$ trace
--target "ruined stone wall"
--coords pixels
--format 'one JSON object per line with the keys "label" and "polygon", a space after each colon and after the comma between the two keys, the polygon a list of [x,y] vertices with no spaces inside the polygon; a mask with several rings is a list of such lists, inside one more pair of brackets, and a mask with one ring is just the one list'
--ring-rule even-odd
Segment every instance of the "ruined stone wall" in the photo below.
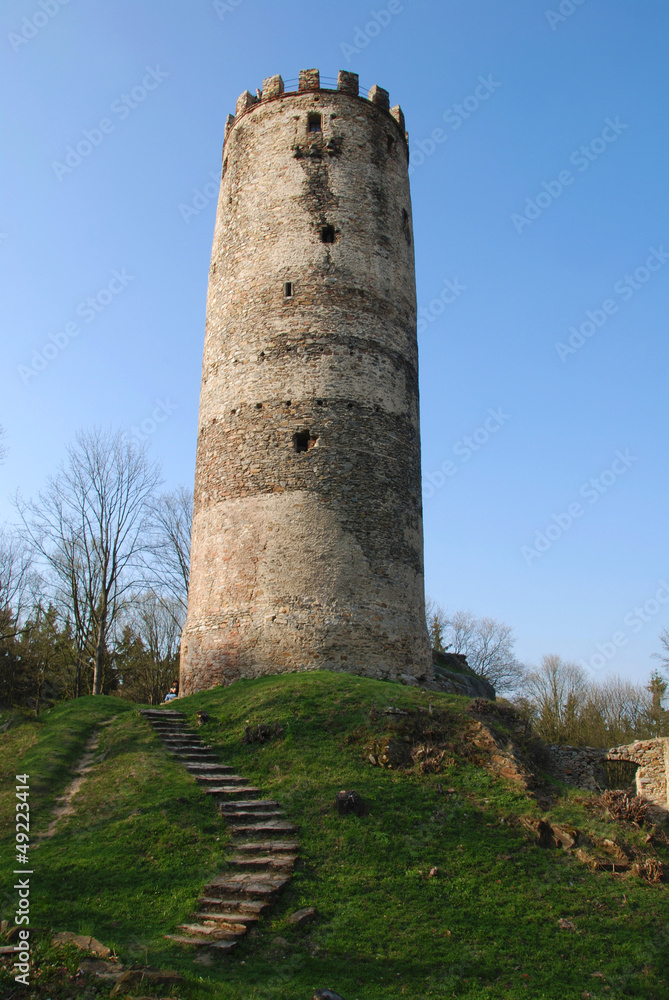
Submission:
{"label": "ruined stone wall", "polygon": [[605,761],[627,761],[638,765],[635,778],[636,792],[654,806],[659,816],[666,816],[669,806],[668,792],[669,778],[669,738],[654,738],[607,750],[585,747],[549,746],[552,773],[566,783],[593,790],[603,786]]}
{"label": "ruined stone wall", "polygon": [[181,690],[183,694],[240,678],[295,669],[336,669],[380,677],[432,677],[432,665],[424,614],[415,286],[406,139],[400,108],[389,109],[387,93],[375,87],[367,99],[357,96],[357,76],[340,72],[338,90],[321,89],[317,71],[302,72],[298,92],[285,94],[280,76],[264,81],[261,101],[243,93],[226,129],[222,176],[211,261],[199,424],[188,616],[182,643]]}

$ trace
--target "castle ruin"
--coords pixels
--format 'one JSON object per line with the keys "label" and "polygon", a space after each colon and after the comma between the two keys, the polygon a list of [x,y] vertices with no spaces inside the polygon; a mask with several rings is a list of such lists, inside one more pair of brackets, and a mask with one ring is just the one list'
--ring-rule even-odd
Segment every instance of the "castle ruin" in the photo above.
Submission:
{"label": "castle ruin", "polygon": [[329,669],[388,679],[433,677],[424,610],[423,557],[414,255],[408,171],[408,144],[401,107],[390,107],[387,91],[377,86],[360,97],[357,74],[340,71],[337,81],[322,81],[315,69],[302,71],[293,90],[277,75],[263,81],[262,92],[242,94],[226,124],[221,183],[210,268],[198,438],[188,615],[182,641],[181,694],[187,694],[241,678],[301,669]]}

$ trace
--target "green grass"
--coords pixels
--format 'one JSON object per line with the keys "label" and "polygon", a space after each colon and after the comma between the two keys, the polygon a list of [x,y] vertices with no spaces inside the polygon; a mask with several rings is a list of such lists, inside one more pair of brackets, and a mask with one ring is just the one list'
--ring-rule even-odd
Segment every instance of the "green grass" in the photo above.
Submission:
{"label": "green grass", "polygon": [[[213,803],[171,758],[134,707],[113,698],[88,698],[53,709],[37,722],[24,722],[3,734],[2,870],[13,869],[11,817],[14,773],[30,770],[37,828],[47,826],[54,796],[66,786],[91,731],[105,719],[117,717],[101,730],[97,764],[75,800],[76,812],[32,855],[33,923],[40,927],[89,933],[116,950],[120,960],[182,970],[187,982],[173,993],[185,1000],[308,999],[316,987],[331,987],[348,1000],[438,997],[561,1000],[584,997],[661,999],[669,997],[667,887],[589,870],[568,852],[545,850],[531,843],[516,821],[520,815],[543,816],[533,799],[474,764],[464,745],[467,699],[325,671],[245,681],[178,701],[191,720],[203,708],[212,719],[199,733],[220,750],[221,758],[282,804],[300,828],[300,858],[293,879],[264,921],[229,955],[207,967],[193,963],[193,954],[162,938],[189,915],[207,878],[222,869],[227,835]],[[455,762],[439,775],[380,768],[368,762],[369,746],[388,732],[387,706],[414,709],[430,703],[438,710]],[[598,834],[641,844],[645,834],[627,831],[585,810],[584,794],[564,789],[550,816]],[[356,789],[370,805],[366,816],[339,817],[331,804],[341,788]],[[266,743],[243,743],[244,726],[277,723],[284,731]],[[311,926],[295,930],[286,917],[302,906],[317,906],[319,916]],[[42,997],[84,996],[54,982]],[[3,896],[3,916],[10,919],[16,902],[11,890]],[[575,930],[560,929],[559,919],[572,920]],[[53,952],[44,951],[44,970],[53,962]]]}

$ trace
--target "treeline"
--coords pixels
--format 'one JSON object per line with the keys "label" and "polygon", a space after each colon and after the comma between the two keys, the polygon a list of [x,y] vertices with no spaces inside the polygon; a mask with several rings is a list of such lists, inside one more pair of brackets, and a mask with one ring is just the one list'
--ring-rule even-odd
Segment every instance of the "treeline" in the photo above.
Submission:
{"label": "treeline", "polygon": [[[471,668],[494,685],[498,693],[507,696],[529,721],[537,735],[548,743],[579,746],[609,747],[661,736],[669,736],[669,712],[664,707],[668,686],[667,678],[658,670],[652,671],[646,684],[636,684],[615,676],[607,676],[599,682],[592,680],[580,665],[565,661],[557,655],[545,655],[538,666],[530,667],[519,662],[514,655],[515,638],[510,627],[493,619],[476,617],[471,612],[461,611],[450,614],[433,602],[428,601],[428,626],[433,648],[465,655]],[[669,663],[669,630],[665,629],[659,637],[663,652],[656,654],[666,672]]]}
{"label": "treeline", "polygon": [[144,450],[120,432],[98,430],[80,433],[58,470],[33,499],[16,496],[17,526],[0,530],[0,705],[27,705],[39,711],[42,705],[87,694],[114,693],[142,702],[159,703],[178,675],[179,640],[185,617],[188,586],[192,497],[184,488],[162,493],[160,471]]}

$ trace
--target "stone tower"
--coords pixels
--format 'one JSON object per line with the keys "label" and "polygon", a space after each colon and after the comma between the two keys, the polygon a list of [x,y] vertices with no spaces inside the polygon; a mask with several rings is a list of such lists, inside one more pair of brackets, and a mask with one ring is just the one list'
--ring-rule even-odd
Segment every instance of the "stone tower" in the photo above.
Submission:
{"label": "stone tower", "polygon": [[376,86],[361,98],[356,74],[340,71],[337,82],[321,81],[317,70],[305,70],[291,91],[277,75],[265,80],[257,97],[243,92],[226,124],[221,183],[210,268],[198,438],[189,605],[180,658],[182,695],[246,677],[303,669],[331,669],[381,678],[433,676],[424,612],[423,562],[415,287],[407,139],[400,107],[389,108],[388,92]]}

